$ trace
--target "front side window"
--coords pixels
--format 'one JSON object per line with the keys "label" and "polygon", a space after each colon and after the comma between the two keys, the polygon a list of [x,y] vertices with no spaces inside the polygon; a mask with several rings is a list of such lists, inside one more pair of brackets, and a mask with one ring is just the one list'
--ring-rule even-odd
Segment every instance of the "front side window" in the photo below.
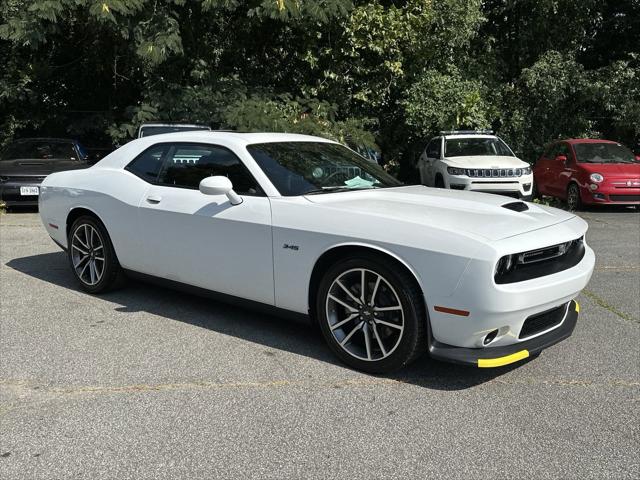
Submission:
{"label": "front side window", "polygon": [[571,158],[571,154],[570,149],[568,144],[564,143],[559,143],[556,152],[556,158],[559,154],[565,156],[569,161]]}
{"label": "front side window", "polygon": [[289,196],[345,190],[367,189],[399,186],[403,184],[388,174],[378,165],[368,161],[349,149],[339,144],[320,142],[276,142],[248,145],[247,150],[280,193],[285,196]]}
{"label": "front side window", "polygon": [[502,140],[496,137],[466,137],[464,138],[450,138],[446,139],[445,154],[446,157],[468,156],[515,156],[509,148]]}
{"label": "front side window", "polygon": [[434,158],[438,159],[442,156],[440,155],[441,145],[441,140],[440,138],[436,138],[431,141],[428,145],[426,150],[427,152],[427,157],[430,158]]}
{"label": "front side window", "polygon": [[235,191],[240,194],[257,194],[261,192],[256,182],[246,168],[234,153],[223,147],[198,144],[172,144],[164,159],[162,168],[158,177],[158,184],[176,187],[198,189],[201,180],[210,176],[224,176],[230,179]]}
{"label": "front side window", "polygon": [[635,158],[632,151],[620,144],[612,143],[578,143],[573,146],[576,153],[578,163],[635,163]]}

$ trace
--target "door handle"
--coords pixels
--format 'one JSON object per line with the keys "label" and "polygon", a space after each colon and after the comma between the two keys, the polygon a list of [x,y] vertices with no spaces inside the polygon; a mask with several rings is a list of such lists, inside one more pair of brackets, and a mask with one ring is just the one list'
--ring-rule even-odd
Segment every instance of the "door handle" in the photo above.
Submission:
{"label": "door handle", "polygon": [[149,195],[146,199],[147,202],[151,204],[159,204],[161,201],[162,197],[153,195]]}

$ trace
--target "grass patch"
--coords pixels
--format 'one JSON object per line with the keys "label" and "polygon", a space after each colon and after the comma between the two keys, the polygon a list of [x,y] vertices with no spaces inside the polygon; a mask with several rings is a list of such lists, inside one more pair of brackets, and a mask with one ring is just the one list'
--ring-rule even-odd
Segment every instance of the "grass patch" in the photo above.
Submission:
{"label": "grass patch", "polygon": [[599,306],[607,310],[621,318],[627,321],[630,321],[640,323],[639,320],[619,310],[597,295],[589,290],[585,289],[582,293]]}
{"label": "grass patch", "polygon": [[564,206],[562,202],[556,198],[554,197],[548,197],[544,196],[539,198],[534,198],[532,201],[533,203],[538,204],[549,206],[557,208],[563,208]]}

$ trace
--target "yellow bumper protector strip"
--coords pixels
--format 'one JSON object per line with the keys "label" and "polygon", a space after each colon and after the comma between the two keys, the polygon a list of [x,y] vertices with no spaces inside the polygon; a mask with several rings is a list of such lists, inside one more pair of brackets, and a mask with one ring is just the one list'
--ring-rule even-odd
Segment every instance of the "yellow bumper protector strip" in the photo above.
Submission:
{"label": "yellow bumper protector strip", "polygon": [[489,359],[478,359],[478,368],[491,368],[498,367],[510,364],[524,359],[530,356],[528,350],[522,350],[513,354],[501,357]]}
{"label": "yellow bumper protector strip", "polygon": [[576,313],[579,313],[580,311],[580,307],[577,301],[575,301],[575,309]]}

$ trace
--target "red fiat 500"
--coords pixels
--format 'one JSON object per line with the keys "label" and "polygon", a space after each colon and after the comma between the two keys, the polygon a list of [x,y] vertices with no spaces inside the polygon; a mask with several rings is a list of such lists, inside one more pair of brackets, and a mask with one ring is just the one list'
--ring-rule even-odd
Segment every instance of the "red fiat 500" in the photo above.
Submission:
{"label": "red fiat 500", "polygon": [[570,210],[579,209],[582,204],[607,204],[640,205],[640,156],[636,156],[625,146],[612,141],[592,139],[570,139],[555,142],[549,145],[534,166],[533,173],[538,195],[552,196],[566,201]]}

